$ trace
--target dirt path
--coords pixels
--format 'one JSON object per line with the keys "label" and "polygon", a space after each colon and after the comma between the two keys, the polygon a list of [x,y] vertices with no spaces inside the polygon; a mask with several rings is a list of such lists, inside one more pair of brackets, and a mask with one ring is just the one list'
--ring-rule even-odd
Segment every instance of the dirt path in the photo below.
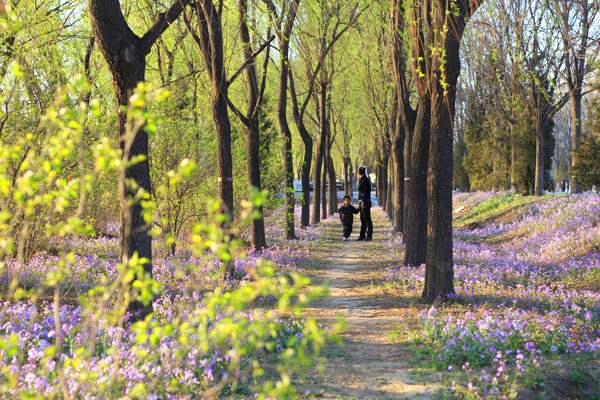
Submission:
{"label": "dirt path", "polygon": [[[341,241],[341,234],[336,236],[335,232],[341,232],[341,226],[329,236],[323,255],[326,261],[319,267],[313,280],[316,285],[328,282],[330,290],[330,297],[319,300],[306,310],[306,314],[314,317],[326,326],[332,326],[340,315],[346,319],[346,330],[342,335],[343,345],[330,345],[324,354],[328,359],[323,373],[315,373],[304,383],[298,386],[300,390],[328,399],[428,399],[439,388],[423,382],[417,377],[410,373],[409,354],[404,354],[389,339],[390,332],[397,328],[397,320],[403,315],[408,301],[378,295],[371,287],[371,282],[380,277],[381,271],[370,259],[369,255],[376,251],[376,241],[382,239],[383,224],[376,222],[374,242]],[[352,238],[359,236],[354,232]]]}

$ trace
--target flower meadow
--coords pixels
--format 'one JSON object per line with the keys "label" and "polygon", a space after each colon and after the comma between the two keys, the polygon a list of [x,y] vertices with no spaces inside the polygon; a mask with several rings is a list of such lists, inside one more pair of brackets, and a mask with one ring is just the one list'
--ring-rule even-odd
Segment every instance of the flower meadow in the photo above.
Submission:
{"label": "flower meadow", "polygon": [[[473,229],[454,229],[454,273],[456,297],[406,314],[400,320],[399,329],[393,333],[398,339],[413,346],[431,368],[448,371],[453,380],[448,396],[462,398],[518,398],[526,386],[544,394],[544,382],[561,373],[576,387],[581,398],[589,398],[593,393],[581,386],[583,378],[574,365],[598,359],[600,352],[600,294],[597,289],[600,276],[600,197],[594,194],[554,197],[547,196],[534,202],[516,196],[511,192],[458,194],[454,197],[454,209],[460,208],[468,213],[462,220],[477,220],[477,212],[482,220],[495,213],[502,216],[504,209],[517,210],[512,220],[478,225]],[[380,260],[387,266],[382,284],[419,296],[424,282],[424,267],[402,266],[403,250],[400,235],[395,235],[380,245],[385,247]],[[597,369],[590,369],[587,376],[598,383]]]}
{"label": "flower meadow", "polygon": [[[118,239],[107,236],[92,238],[73,238],[70,242],[71,253],[68,257],[41,252],[23,264],[9,261],[2,272],[2,284],[6,294],[18,276],[20,301],[3,301],[0,308],[0,397],[35,398],[125,398],[184,399],[230,396],[245,398],[282,397],[293,393],[290,375],[312,365],[322,346],[336,335],[336,327],[323,329],[314,320],[297,318],[299,306],[324,293],[320,288],[306,289],[309,280],[304,277],[312,267],[311,249],[327,230],[327,224],[297,232],[300,239],[294,242],[282,240],[283,220],[267,220],[268,242],[273,245],[260,252],[238,253],[235,262],[237,281],[224,281],[222,261],[209,251],[202,254],[181,248],[175,256],[161,257],[157,250],[153,259],[153,285],[155,293],[152,318],[133,323],[129,315],[120,310],[116,295],[121,268],[117,261]],[[58,274],[63,274],[59,290],[48,283]]]}

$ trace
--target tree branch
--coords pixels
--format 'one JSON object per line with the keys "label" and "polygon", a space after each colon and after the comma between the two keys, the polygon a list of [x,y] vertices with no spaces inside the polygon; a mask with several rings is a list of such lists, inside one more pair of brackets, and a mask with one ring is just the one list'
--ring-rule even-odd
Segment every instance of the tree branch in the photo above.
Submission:
{"label": "tree branch", "polygon": [[270,43],[275,37],[273,34],[263,45],[254,52],[251,55],[242,65],[232,76],[228,81],[227,84],[228,86],[232,84],[233,82],[254,59],[261,52],[270,45]]}
{"label": "tree branch", "polygon": [[246,116],[236,107],[230,99],[228,95],[227,97],[227,101],[228,105],[231,110],[240,120],[245,126],[249,126],[250,122]]}
{"label": "tree branch", "polygon": [[162,34],[181,14],[186,6],[190,4],[191,0],[176,0],[167,11],[159,13],[154,19],[153,25],[144,35],[141,40],[142,44],[142,48],[145,54],[149,54],[153,45]]}

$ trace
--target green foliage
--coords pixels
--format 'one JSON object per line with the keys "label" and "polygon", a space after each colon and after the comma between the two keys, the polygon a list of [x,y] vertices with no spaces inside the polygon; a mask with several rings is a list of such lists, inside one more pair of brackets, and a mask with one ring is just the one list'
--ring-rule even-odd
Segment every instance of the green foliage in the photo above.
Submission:
{"label": "green foliage", "polygon": [[[94,108],[90,109],[83,103],[74,109],[63,106],[71,95],[87,85],[84,80],[78,80],[58,95],[55,105],[45,112],[41,119],[38,131],[18,137],[0,137],[0,199],[1,209],[0,222],[1,235],[5,239],[0,248],[0,255],[14,254],[22,261],[35,251],[43,247],[46,240],[55,235],[61,236],[85,234],[87,230],[86,225],[82,220],[83,212],[82,202],[90,191],[92,182],[105,172],[113,170],[119,166],[119,162],[114,160],[118,153],[114,151],[110,140],[105,140],[86,149],[82,148],[83,144],[84,128],[89,113],[96,114]],[[93,155],[96,162],[88,166],[78,160],[84,160],[84,154]]]}
{"label": "green foliage", "polygon": [[[29,292],[19,288],[19,272],[15,273],[2,313],[21,297],[30,297],[31,305],[28,321],[18,321],[33,329],[49,319],[54,321],[55,329],[47,334],[44,344],[6,333],[2,327],[0,349],[17,368],[3,368],[0,372],[0,396],[36,397],[19,379],[20,367],[31,361],[29,373],[47,383],[48,397],[73,397],[121,398],[125,393],[132,398],[143,398],[152,394],[161,397],[199,396],[204,398],[255,393],[258,398],[283,398],[295,395],[291,377],[298,371],[313,365],[324,344],[336,335],[339,327],[326,332],[312,319],[296,320],[302,306],[325,292],[322,288],[308,289],[309,280],[296,274],[278,276],[266,261],[258,259],[249,272],[251,277],[234,290],[217,289],[209,293],[180,296],[178,302],[169,303],[158,282],[144,271],[145,260],[134,256],[118,267],[119,274],[112,280],[107,279],[78,298],[77,318],[64,312],[74,312],[72,306],[61,304],[61,290],[76,258],[69,241],[92,233],[81,217],[85,201],[93,186],[92,182],[107,172],[121,174],[126,166],[113,142],[104,136],[89,149],[91,170],[76,174],[65,167],[80,157],[88,112],[99,114],[83,105],[71,108],[64,105],[69,93],[86,84],[78,80],[44,115],[44,136],[23,155],[22,149],[32,136],[0,146],[0,201],[3,207],[0,217],[0,248],[4,255],[16,250],[21,254],[28,227],[40,224],[46,237],[58,238],[62,244],[56,269],[49,273],[40,286]],[[195,225],[191,250],[200,257],[209,250],[226,262],[235,252],[240,241],[230,241],[230,235],[222,230],[220,223],[226,216],[214,214],[212,222]],[[164,100],[162,96],[140,84],[127,111],[132,127],[161,125],[160,121],[152,120],[148,105],[151,99]],[[165,305],[143,321],[128,324],[126,311],[131,300],[147,304],[161,294]],[[178,162],[176,171],[166,171],[169,188],[175,190],[193,176],[193,161]],[[264,202],[264,194],[255,193],[242,216],[245,223],[254,216],[251,210]],[[54,298],[50,307],[37,301],[47,288],[54,290]],[[276,308],[271,309],[256,308],[256,302],[262,298],[275,299]],[[133,368],[145,377],[132,385],[129,371]],[[143,201],[150,222],[154,219],[152,202]],[[194,379],[177,374],[177,369],[194,372]],[[40,350],[35,361],[28,359],[30,349]],[[220,205],[209,201],[209,213],[218,211]],[[135,199],[143,199],[144,193],[138,193]],[[133,286],[133,291],[121,290]],[[164,378],[168,369],[170,378]]]}
{"label": "green foliage", "polygon": [[498,113],[488,110],[481,99],[476,96],[471,96],[469,104],[468,119],[464,138],[467,155],[463,158],[463,163],[471,189],[481,190],[506,189],[510,184],[510,132],[505,122]]}
{"label": "green foliage", "polygon": [[[474,95],[469,100],[468,117],[464,139],[466,146],[466,155],[463,159],[462,165],[466,171],[471,189],[478,190],[494,190],[509,189],[511,185],[511,168],[514,168],[514,179],[518,191],[528,195],[535,185],[536,145],[536,131],[534,121],[528,115],[521,115],[512,128],[502,114],[486,108],[485,104],[487,100]],[[546,189],[550,189],[550,172],[555,145],[554,130],[554,120],[546,121],[546,127],[544,135],[544,180]],[[515,165],[511,167],[511,156],[512,146],[515,146],[516,160]],[[459,151],[457,145],[454,152]],[[457,157],[455,153],[455,160],[460,161]],[[460,163],[457,171],[460,173]],[[482,91],[481,95],[488,95]]]}
{"label": "green foliage", "polygon": [[[515,165],[515,181],[517,185],[517,190],[524,194],[528,194],[533,191],[535,184],[536,152],[536,134],[534,122],[529,118],[522,118],[515,128],[515,138],[517,153],[517,161]],[[551,179],[549,174],[552,164],[552,157],[554,153],[555,143],[554,132],[554,120],[549,120],[544,133],[544,189],[550,190]]]}
{"label": "green foliage", "polygon": [[201,132],[204,127],[185,112],[181,102],[185,101],[172,94],[168,101],[153,105],[152,111],[162,116],[157,127],[157,133],[150,135],[150,168],[153,190],[152,195],[156,203],[157,219],[155,225],[159,228],[165,251],[175,255],[176,245],[184,233],[189,233],[194,223],[201,221],[207,207],[207,200],[215,195],[214,189],[210,183],[215,178],[216,160],[211,151],[212,139],[208,132]]}
{"label": "green foliage", "polygon": [[272,119],[269,115],[272,111],[272,107],[268,105],[268,99],[266,99],[263,106],[260,109],[259,116],[260,128],[260,164],[262,189],[268,190],[270,195],[264,209],[275,209],[281,204],[282,200],[279,193],[285,177],[283,159],[280,155],[280,149],[284,144]]}
{"label": "green foliage", "polygon": [[582,138],[579,149],[575,150],[573,153],[575,163],[572,169],[573,174],[575,175],[577,180],[585,190],[589,190],[594,186],[600,185],[600,164],[599,160],[600,150],[600,135],[596,134],[586,135]]}
{"label": "green foliage", "polygon": [[589,190],[595,185],[599,188],[600,182],[600,99],[597,97],[591,100],[589,106],[589,115],[586,126],[591,133],[583,136],[582,141],[579,148],[572,153],[575,161],[572,171],[583,188]]}
{"label": "green foliage", "polygon": [[505,210],[529,202],[529,200],[518,195],[512,191],[506,191],[490,197],[483,201],[475,207],[469,207],[469,212],[454,219],[454,223],[459,224],[466,224],[471,222],[484,220],[493,213],[500,213]]}

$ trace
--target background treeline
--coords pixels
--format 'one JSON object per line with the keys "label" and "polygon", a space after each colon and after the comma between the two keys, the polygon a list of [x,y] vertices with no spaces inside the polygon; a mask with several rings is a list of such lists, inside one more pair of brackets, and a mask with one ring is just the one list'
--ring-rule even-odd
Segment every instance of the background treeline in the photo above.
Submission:
{"label": "background treeline", "polygon": [[[455,186],[462,191],[475,190],[514,189],[523,194],[540,194],[536,189],[536,175],[541,173],[544,190],[551,190],[551,182],[570,181],[572,194],[599,184],[595,164],[599,154],[592,149],[598,134],[597,119],[599,28],[598,3],[578,0],[574,1],[488,1],[470,22],[470,26],[464,38],[462,53],[463,71],[459,90],[462,94],[458,114],[454,148],[455,158]],[[543,171],[536,171],[536,162],[543,166]]]}

